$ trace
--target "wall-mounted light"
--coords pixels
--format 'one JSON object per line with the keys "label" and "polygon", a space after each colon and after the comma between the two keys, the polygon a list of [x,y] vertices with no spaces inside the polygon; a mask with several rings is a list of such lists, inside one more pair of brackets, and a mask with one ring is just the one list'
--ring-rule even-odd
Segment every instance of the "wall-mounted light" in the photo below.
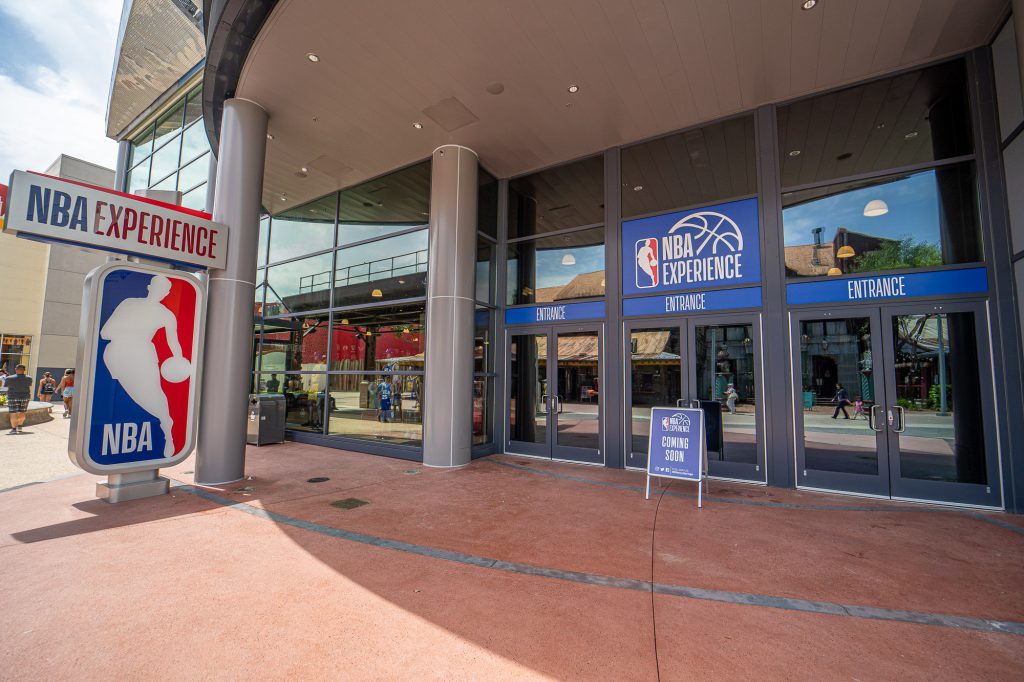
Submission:
{"label": "wall-mounted light", "polygon": [[880,199],[875,199],[868,202],[865,206],[863,212],[864,216],[869,217],[875,217],[885,215],[889,210],[887,203]]}
{"label": "wall-mounted light", "polygon": [[838,267],[833,267],[828,270],[827,275],[830,276],[839,276],[843,274],[841,269],[837,268]]}
{"label": "wall-mounted light", "polygon": [[839,248],[836,253],[837,258],[845,259],[854,257],[856,254],[854,248],[848,245],[846,245]]}
{"label": "wall-mounted light", "polygon": [[382,291],[379,289],[373,289],[371,293],[372,298],[373,297],[377,297],[378,298],[383,296]]}
{"label": "wall-mounted light", "polygon": [[347,319],[342,319],[341,322],[342,325],[347,325],[349,324],[349,320],[346,318]]}

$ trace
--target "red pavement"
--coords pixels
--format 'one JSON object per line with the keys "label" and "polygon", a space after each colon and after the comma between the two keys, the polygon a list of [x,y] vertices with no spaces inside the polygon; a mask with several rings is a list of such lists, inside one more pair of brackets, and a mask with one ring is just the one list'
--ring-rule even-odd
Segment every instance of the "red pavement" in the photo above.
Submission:
{"label": "red pavement", "polygon": [[[1024,679],[1024,635],[1001,632],[987,621],[1008,621],[1024,633],[1024,531],[1020,518],[713,482],[704,510],[696,510],[693,484],[674,483],[665,497],[643,500],[643,474],[504,456],[490,457],[456,471],[431,470],[409,462],[296,444],[248,449],[248,472],[254,479],[218,490],[179,488],[168,496],[110,506],[93,498],[94,477],[84,475],[0,493],[0,679],[515,679],[664,680],[695,679]],[[861,615],[834,615],[765,605],[772,596],[867,608]],[[660,587],[709,589],[713,599],[667,594]],[[345,511],[328,503],[353,496],[369,504]],[[168,474],[190,485],[191,459]],[[337,536],[335,529],[360,533],[362,542]],[[410,543],[403,548],[380,547],[384,539]],[[615,587],[590,583],[624,578]],[[327,483],[306,483],[312,476],[328,476]],[[920,624],[936,615],[947,625]]]}

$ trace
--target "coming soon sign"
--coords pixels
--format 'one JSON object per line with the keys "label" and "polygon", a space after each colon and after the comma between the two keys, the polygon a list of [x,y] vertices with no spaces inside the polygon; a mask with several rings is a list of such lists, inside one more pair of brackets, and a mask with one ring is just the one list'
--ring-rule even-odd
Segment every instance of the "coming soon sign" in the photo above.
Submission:
{"label": "coming soon sign", "polygon": [[6,231],[38,240],[70,243],[94,249],[124,253],[202,268],[223,268],[226,262],[228,239],[228,226],[213,222],[206,213],[81,183],[23,171],[16,171],[11,175],[6,212]]}

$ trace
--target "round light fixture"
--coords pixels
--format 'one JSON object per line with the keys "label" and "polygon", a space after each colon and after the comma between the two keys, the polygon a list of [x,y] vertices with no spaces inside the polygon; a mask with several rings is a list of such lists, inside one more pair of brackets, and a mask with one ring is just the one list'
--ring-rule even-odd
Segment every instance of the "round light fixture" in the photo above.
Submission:
{"label": "round light fixture", "polygon": [[792,157],[796,157],[800,155],[801,154],[801,150],[790,150],[792,151],[788,152],[788,156]]}
{"label": "round light fixture", "polygon": [[567,254],[562,257],[561,264],[565,266],[571,266],[576,264],[576,258],[571,254]]}
{"label": "round light fixture", "polygon": [[567,89],[569,93],[577,93],[579,90],[579,86],[575,84],[571,84]]}
{"label": "round light fixture", "polygon": [[286,200],[286,196],[285,195],[281,195],[280,198],[281,201],[285,201]]}
{"label": "round light fixture", "polygon": [[317,54],[313,53],[308,53],[306,56],[309,61],[313,63],[317,63],[320,62],[320,58]]}
{"label": "round light fixture", "polygon": [[839,276],[843,274],[841,270],[837,267],[833,267],[828,270],[827,275],[830,276]]}
{"label": "round light fixture", "polygon": [[267,140],[271,140],[271,141],[275,139],[275,136],[272,134],[268,132],[266,136]]}
{"label": "round light fixture", "polygon": [[418,130],[423,128],[423,124],[420,122],[415,122],[412,124],[414,128]]}
{"label": "round light fixture", "polygon": [[904,137],[906,140],[910,140],[915,138],[920,134],[916,131],[912,131],[905,134]]}
{"label": "round light fixture", "polygon": [[301,167],[301,172],[306,173],[308,173],[308,168],[306,167]]}
{"label": "round light fixture", "polygon": [[383,296],[382,291],[379,289],[373,289],[371,293],[372,298],[373,297],[377,297],[378,298]]}
{"label": "round light fixture", "polygon": [[641,185],[636,185],[632,188],[634,192],[638,192],[643,190],[643,186]]}
{"label": "round light fixture", "polygon": [[886,202],[880,199],[875,199],[868,202],[865,206],[862,214],[867,217],[875,217],[884,215],[890,211]]}
{"label": "round light fixture", "polygon": [[814,8],[817,4],[818,0],[804,0],[801,5],[802,10],[809,10]]}
{"label": "round light fixture", "polygon": [[341,320],[341,324],[343,325],[347,325],[349,324],[349,320],[346,318]]}
{"label": "round light fixture", "polygon": [[842,259],[851,258],[855,256],[856,254],[855,250],[850,246],[846,245],[839,248],[836,253],[836,257]]}

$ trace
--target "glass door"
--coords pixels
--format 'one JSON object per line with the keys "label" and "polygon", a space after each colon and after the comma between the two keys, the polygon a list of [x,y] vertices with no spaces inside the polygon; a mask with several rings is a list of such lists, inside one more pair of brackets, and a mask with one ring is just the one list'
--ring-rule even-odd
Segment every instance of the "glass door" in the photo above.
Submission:
{"label": "glass door", "polygon": [[986,318],[983,305],[969,303],[885,308],[882,314],[886,360],[885,381],[889,403],[895,414],[894,424],[888,430],[892,496],[999,507],[998,465],[995,441],[990,362],[985,334]]}
{"label": "glass door", "polygon": [[601,417],[601,337],[599,328],[562,328],[517,329],[509,334],[508,452],[584,463],[603,463]]}
{"label": "glass door", "polygon": [[757,315],[736,317],[698,316],[657,325],[637,321],[626,326],[626,337],[629,367],[629,383],[626,389],[627,467],[646,467],[650,408],[657,406],[682,406],[699,405],[704,408],[706,417],[709,472],[711,476],[764,482],[764,458],[759,377],[761,372],[759,327]]}

